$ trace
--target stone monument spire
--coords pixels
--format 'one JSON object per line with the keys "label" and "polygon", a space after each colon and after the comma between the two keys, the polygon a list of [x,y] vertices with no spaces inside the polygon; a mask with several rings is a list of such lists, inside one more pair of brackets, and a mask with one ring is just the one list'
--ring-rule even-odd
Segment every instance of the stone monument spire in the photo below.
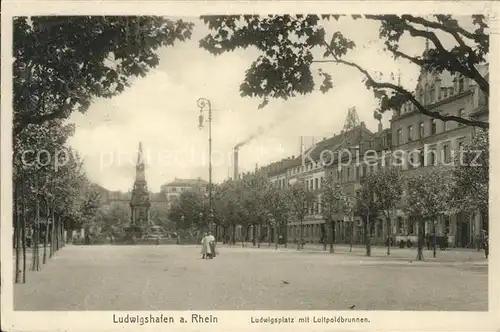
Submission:
{"label": "stone monument spire", "polygon": [[150,209],[149,193],[145,176],[145,168],[144,157],[142,147],[142,143],[139,143],[139,148],[137,161],[136,168],[136,176],[133,187],[132,192],[130,204],[131,210],[131,224],[137,226],[144,226],[148,224],[149,218],[149,207]]}

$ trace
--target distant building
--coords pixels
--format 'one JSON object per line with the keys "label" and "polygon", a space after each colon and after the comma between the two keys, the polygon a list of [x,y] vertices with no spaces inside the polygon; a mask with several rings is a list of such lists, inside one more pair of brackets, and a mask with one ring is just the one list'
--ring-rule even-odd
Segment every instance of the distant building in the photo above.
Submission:
{"label": "distant building", "polygon": [[173,203],[178,199],[182,192],[189,191],[197,191],[205,193],[206,189],[208,185],[208,182],[200,178],[194,179],[185,179],[175,178],[173,181],[162,185],[160,190],[162,194],[166,197],[167,203],[167,208],[170,208]]}

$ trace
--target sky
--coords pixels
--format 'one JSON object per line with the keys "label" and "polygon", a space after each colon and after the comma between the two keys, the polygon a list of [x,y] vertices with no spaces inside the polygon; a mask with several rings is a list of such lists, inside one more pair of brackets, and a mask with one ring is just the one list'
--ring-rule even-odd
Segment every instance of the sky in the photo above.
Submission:
{"label": "sky", "polygon": [[[377,121],[372,117],[377,105],[372,92],[367,90],[362,82],[363,76],[354,69],[324,63],[321,69],[333,75],[334,88],[326,94],[318,92],[284,101],[274,99],[263,109],[258,109],[260,100],[240,96],[239,87],[244,78],[245,71],[258,55],[258,51],[250,49],[214,56],[198,47],[198,41],[209,32],[197,18],[182,18],[196,23],[191,40],[160,50],[160,64],[145,77],[133,79],[132,85],[121,94],[111,99],[96,99],[85,114],[75,113],[70,120],[76,124],[76,131],[69,144],[83,156],[86,171],[90,180],[110,190],[129,191],[133,185],[138,146],[142,142],[146,163],[146,176],[150,190],[159,191],[161,185],[177,178],[208,178],[208,126],[200,130],[198,126],[199,109],[196,100],[201,97],[210,99],[213,111],[212,132],[212,146],[213,181],[218,182],[232,175],[232,147],[263,128],[271,127],[261,135],[240,149],[239,158],[240,172],[253,171],[257,165],[262,166],[300,153],[300,136],[304,136],[304,144],[309,147],[313,142],[340,132],[349,108],[355,107],[359,117],[374,132],[377,128]],[[384,73],[383,80],[391,81],[390,73],[401,71],[401,84],[413,91],[420,68],[405,61],[396,62],[385,52],[378,36],[378,23],[343,20],[326,25],[327,35],[339,30],[356,43],[357,47],[347,58],[370,70],[378,78],[377,71]],[[400,47],[412,55],[421,54],[425,47],[424,40],[417,38],[405,38]],[[391,114],[385,114],[383,124],[387,128]]]}

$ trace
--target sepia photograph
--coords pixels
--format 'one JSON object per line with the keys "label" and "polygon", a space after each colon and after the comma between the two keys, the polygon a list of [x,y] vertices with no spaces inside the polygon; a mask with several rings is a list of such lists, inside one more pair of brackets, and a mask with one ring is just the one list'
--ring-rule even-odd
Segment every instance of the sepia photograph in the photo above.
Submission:
{"label": "sepia photograph", "polygon": [[[486,312],[493,310],[489,298],[490,165],[490,62],[498,59],[498,54],[490,54],[490,34],[498,31],[494,8],[459,14],[435,13],[419,14],[271,14],[169,15],[161,10],[153,14],[49,15],[15,15],[1,20],[12,28],[8,77],[2,79],[2,100],[5,80],[12,86],[7,109],[2,105],[2,120],[2,183],[2,211],[2,241],[2,291],[10,283],[14,313],[108,311],[109,323],[139,325],[184,323],[183,318],[170,317],[167,311],[188,311],[187,323],[219,324],[218,310],[272,311],[265,314],[250,314],[247,319],[252,326],[293,324],[312,325],[370,323],[370,311],[427,312]],[[310,317],[293,318],[291,311],[310,311]],[[12,264],[12,275],[5,276],[6,264]],[[4,260],[11,243],[10,262]]]}

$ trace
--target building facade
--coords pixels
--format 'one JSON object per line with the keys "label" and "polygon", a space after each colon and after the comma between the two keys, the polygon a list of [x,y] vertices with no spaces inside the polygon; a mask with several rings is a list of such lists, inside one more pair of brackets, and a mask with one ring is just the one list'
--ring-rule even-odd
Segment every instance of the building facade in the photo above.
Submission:
{"label": "building facade", "polygon": [[[404,104],[400,111],[394,113],[391,122],[394,150],[406,152],[407,157],[406,161],[402,166],[402,171],[409,175],[425,172],[436,167],[448,167],[452,168],[455,162],[455,157],[465,145],[469,143],[475,132],[475,128],[455,122],[446,122],[421,114],[412,103]],[[488,106],[487,99],[476,84],[471,80],[460,75],[452,75],[446,72],[439,74],[433,72],[421,71],[414,94],[421,104],[425,106],[428,110],[438,112],[444,115],[453,115],[465,118],[477,119],[487,121],[488,117]],[[445,213],[438,221],[436,227],[436,235],[446,237],[450,246],[465,247],[471,247],[476,246],[482,229],[487,229],[487,218],[480,213],[465,213]],[[414,218],[403,213],[404,205],[397,208],[392,233],[399,237],[407,237],[416,243],[418,230],[418,224]],[[488,66],[480,66],[479,71],[488,79]],[[431,225],[426,222],[424,234],[431,234]]]}
{"label": "building facade", "polygon": [[[390,124],[390,128],[383,129],[381,123],[376,133],[370,132],[363,123],[332,137],[319,142],[311,149],[303,153],[307,158],[293,156],[262,168],[274,184],[283,189],[299,181],[316,195],[316,202],[309,210],[303,222],[303,238],[306,243],[319,243],[326,240],[327,226],[322,216],[322,184],[327,177],[331,177],[335,182],[340,184],[346,194],[355,197],[360,193],[362,177],[389,167],[398,167],[406,176],[429,171],[437,167],[453,167],[454,157],[473,138],[476,128],[454,122],[445,122],[422,114],[410,103],[406,103],[399,112],[394,112]],[[459,75],[452,75],[446,72],[439,74],[422,70],[414,94],[426,109],[448,115],[452,115],[484,121],[488,120],[488,99],[473,81]],[[464,247],[476,247],[481,229],[488,229],[488,218],[481,213],[456,213],[445,211],[436,226],[436,235],[447,238],[449,246]],[[404,239],[417,243],[418,220],[405,213],[405,197],[408,191],[404,189],[401,203],[393,210],[390,230],[384,217],[380,216],[372,223],[370,233],[373,244],[384,244],[388,236],[392,236],[397,241]],[[357,217],[340,214],[334,216],[335,234],[335,243],[362,243],[364,236],[363,222]],[[322,151],[330,151],[336,154],[345,149],[351,150],[351,156],[358,155],[360,159],[350,162],[338,158],[332,163],[325,165],[320,162]],[[295,242],[300,236],[300,223],[295,220],[290,220],[284,232],[288,242]],[[362,158],[368,150],[375,151],[375,162],[363,162]],[[487,66],[481,66],[477,68],[485,78],[489,78]],[[395,163],[394,157],[396,153],[402,156],[400,163]],[[426,223],[424,232],[430,235],[431,225]],[[274,230],[263,231],[274,238]]]}
{"label": "building facade", "polygon": [[182,192],[189,191],[198,191],[204,194],[206,193],[208,182],[200,178],[194,179],[185,179],[175,178],[173,181],[162,185],[161,188],[161,194],[166,197],[167,203],[167,209],[170,209],[173,203],[178,200]]}

